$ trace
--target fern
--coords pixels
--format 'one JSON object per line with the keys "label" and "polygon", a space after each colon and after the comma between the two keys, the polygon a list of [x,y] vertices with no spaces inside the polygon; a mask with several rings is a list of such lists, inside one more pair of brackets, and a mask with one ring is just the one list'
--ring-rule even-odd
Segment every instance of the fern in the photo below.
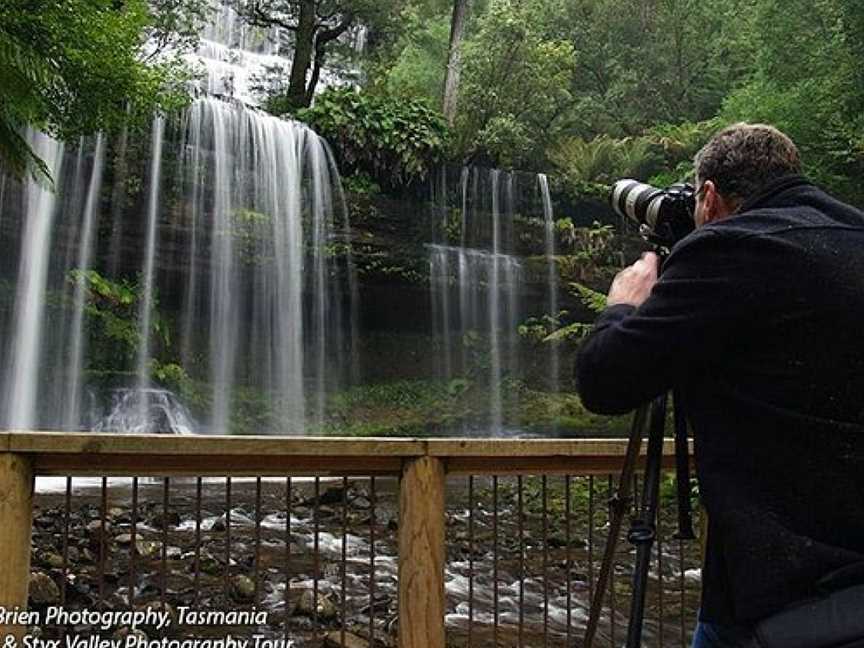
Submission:
{"label": "fern", "polygon": [[19,178],[29,174],[38,182],[45,185],[52,184],[50,172],[47,166],[30,147],[21,132],[33,115],[38,114],[41,102],[40,89],[49,88],[56,80],[56,75],[48,59],[39,55],[30,48],[0,29],[0,85],[3,89],[3,95],[0,99],[0,161],[8,172]]}
{"label": "fern", "polygon": [[606,308],[607,300],[606,295],[600,292],[594,290],[580,283],[571,283],[570,286],[574,294],[576,294],[584,305],[595,313],[600,313]]}

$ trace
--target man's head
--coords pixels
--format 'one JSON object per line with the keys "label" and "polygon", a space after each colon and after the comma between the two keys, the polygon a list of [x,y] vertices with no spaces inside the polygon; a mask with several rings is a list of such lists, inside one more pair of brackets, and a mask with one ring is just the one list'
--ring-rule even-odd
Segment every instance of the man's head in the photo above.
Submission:
{"label": "man's head", "polygon": [[760,192],[767,184],[780,177],[801,172],[800,157],[797,148],[790,138],[771,125],[739,123],[728,127],[713,137],[711,141],[696,154],[695,161],[697,189],[695,218],[697,227],[713,221],[725,219],[735,213],[744,201]]}

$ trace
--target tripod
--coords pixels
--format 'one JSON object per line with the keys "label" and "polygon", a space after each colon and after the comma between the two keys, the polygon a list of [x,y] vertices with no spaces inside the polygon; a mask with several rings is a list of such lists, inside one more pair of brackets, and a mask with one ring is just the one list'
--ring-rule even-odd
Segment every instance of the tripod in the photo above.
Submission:
{"label": "tripod", "polygon": [[[629,440],[617,492],[610,501],[611,516],[608,539],[593,599],[583,644],[584,648],[592,648],[624,517],[629,509],[630,491],[647,423],[648,439],[643,486],[639,512],[631,521],[628,539],[637,549],[633,578],[632,595],[626,647],[640,648],[647,582],[651,551],[656,535],[657,509],[662,459],[663,439],[669,393],[664,393],[649,404],[643,405],[634,413]],[[687,423],[679,392],[673,389],[674,413],[674,428],[678,517],[678,530],[674,537],[678,539],[694,539],[689,484],[689,454],[687,442]]]}

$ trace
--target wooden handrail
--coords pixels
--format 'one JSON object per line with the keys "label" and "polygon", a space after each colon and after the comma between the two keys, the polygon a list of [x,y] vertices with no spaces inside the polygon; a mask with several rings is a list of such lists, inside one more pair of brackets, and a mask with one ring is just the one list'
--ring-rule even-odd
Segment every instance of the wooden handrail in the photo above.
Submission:
{"label": "wooden handrail", "polygon": [[[145,435],[46,432],[0,432],[0,451],[29,456],[36,475],[101,476],[149,475],[156,476],[192,475],[253,476],[292,474],[344,475],[369,474],[401,474],[403,462],[425,456],[434,457],[442,461],[448,474],[591,474],[616,472],[620,468],[626,449],[626,439],[421,439],[314,437]],[[673,457],[673,442],[667,439],[663,459],[670,468]]]}
{"label": "wooden handrail", "polygon": [[[9,567],[0,573],[0,606],[26,608],[29,571],[30,515],[33,477],[41,475],[86,476],[267,476],[308,474],[321,475],[399,475],[400,479],[399,568],[399,605],[401,622],[400,648],[444,648],[444,499],[447,474],[607,474],[619,471],[628,445],[626,439],[413,439],[316,437],[125,435],[118,434],[11,431],[0,433],[0,563]],[[664,445],[664,466],[674,466],[674,444],[670,438]],[[23,627],[0,626],[0,637],[7,631],[20,637]]]}

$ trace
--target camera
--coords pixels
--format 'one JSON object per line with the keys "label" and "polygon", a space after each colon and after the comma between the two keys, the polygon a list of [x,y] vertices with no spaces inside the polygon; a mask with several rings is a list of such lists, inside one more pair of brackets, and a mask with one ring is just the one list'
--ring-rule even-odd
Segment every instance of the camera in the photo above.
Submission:
{"label": "camera", "polygon": [[613,208],[618,215],[632,220],[640,225],[640,233],[651,243],[661,248],[671,249],[675,244],[694,230],[695,190],[692,185],[683,183],[673,184],[663,190],[632,179],[622,179],[612,185],[610,200]]}

